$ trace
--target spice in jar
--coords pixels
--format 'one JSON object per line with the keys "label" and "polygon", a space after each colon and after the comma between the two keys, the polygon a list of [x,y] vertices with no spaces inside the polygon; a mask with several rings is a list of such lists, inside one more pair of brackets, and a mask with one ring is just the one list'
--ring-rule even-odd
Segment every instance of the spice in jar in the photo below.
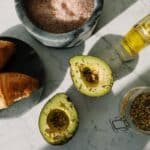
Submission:
{"label": "spice in jar", "polygon": [[143,93],[136,97],[132,104],[131,103],[130,114],[131,118],[136,127],[142,130],[146,131],[150,131],[150,92],[146,93]]}

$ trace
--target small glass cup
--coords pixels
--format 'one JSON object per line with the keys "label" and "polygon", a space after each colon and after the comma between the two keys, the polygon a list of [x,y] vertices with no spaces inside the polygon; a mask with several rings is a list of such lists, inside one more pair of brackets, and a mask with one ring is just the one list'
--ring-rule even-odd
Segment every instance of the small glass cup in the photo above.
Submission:
{"label": "small glass cup", "polygon": [[134,88],[127,92],[121,101],[119,111],[120,114],[119,117],[115,117],[115,118],[110,120],[110,125],[111,123],[112,128],[115,132],[118,131],[130,131],[138,133],[150,135],[150,131],[146,131],[141,129],[137,127],[136,127],[131,118],[130,113],[131,106],[136,97],[143,93],[150,93],[150,87],[138,87]]}

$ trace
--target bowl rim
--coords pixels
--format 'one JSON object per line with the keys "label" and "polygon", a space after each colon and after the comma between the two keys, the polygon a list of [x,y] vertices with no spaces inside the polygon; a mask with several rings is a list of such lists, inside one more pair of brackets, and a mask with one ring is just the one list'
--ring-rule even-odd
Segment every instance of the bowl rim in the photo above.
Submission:
{"label": "bowl rim", "polygon": [[28,31],[32,33],[32,34],[40,39],[42,39],[44,38],[45,40],[52,39],[55,41],[55,40],[59,40],[63,39],[63,43],[65,38],[66,42],[67,41],[71,39],[74,39],[73,35],[76,36],[76,34],[82,33],[82,31],[88,32],[87,31],[90,29],[87,27],[95,23],[99,16],[101,15],[103,7],[104,0],[94,0],[94,4],[95,4],[93,12],[90,18],[82,25],[80,27],[73,30],[69,32],[63,33],[52,33],[45,31],[41,29],[31,22],[29,18],[26,13],[25,9],[23,7],[23,0],[15,0],[15,8],[18,16],[20,20]]}

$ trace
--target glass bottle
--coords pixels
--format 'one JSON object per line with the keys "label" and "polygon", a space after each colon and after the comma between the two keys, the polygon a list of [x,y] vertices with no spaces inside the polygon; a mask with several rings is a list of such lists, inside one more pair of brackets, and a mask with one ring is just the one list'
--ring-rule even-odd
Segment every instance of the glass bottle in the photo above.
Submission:
{"label": "glass bottle", "polygon": [[117,50],[122,60],[125,61],[131,60],[145,47],[150,44],[150,14],[149,14],[140,21],[134,26],[131,29],[123,38],[120,44],[118,49]]}

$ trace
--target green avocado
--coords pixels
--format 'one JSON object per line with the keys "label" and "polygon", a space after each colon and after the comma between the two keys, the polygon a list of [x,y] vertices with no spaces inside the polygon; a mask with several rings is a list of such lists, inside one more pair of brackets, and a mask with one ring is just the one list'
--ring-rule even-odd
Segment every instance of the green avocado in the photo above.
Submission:
{"label": "green avocado", "polygon": [[96,57],[92,56],[76,56],[70,59],[70,65],[71,77],[73,81],[74,85],[77,89],[77,90],[83,94],[88,96],[95,97],[102,96],[108,93],[112,89],[113,81],[113,77],[112,72],[109,66],[102,60]]}
{"label": "green avocado", "polygon": [[40,114],[39,121],[39,128],[42,135],[47,142],[53,145],[60,145],[65,143],[71,139],[77,129],[79,120],[77,112],[72,102],[70,102],[68,97],[67,95],[63,93],[58,93],[60,94],[57,94],[48,101],[43,108]]}

